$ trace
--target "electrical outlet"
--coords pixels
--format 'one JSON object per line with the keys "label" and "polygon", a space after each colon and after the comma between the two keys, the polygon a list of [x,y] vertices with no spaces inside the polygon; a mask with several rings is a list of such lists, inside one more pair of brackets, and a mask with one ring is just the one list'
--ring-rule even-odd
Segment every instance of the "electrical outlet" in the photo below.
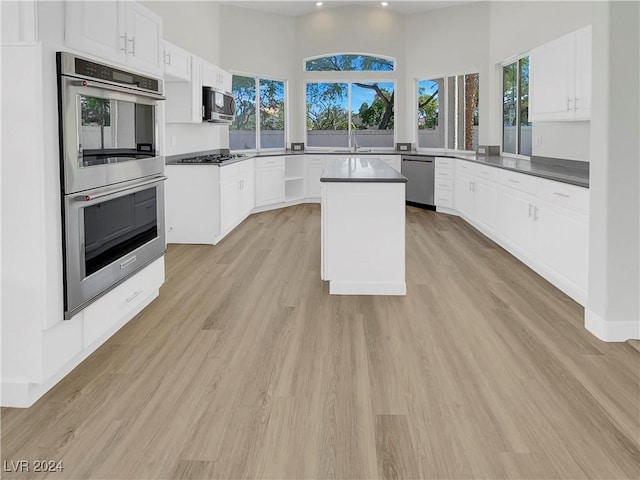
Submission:
{"label": "electrical outlet", "polygon": [[176,144],[176,137],[175,135],[171,135],[170,140],[170,142],[171,146],[175,146]]}

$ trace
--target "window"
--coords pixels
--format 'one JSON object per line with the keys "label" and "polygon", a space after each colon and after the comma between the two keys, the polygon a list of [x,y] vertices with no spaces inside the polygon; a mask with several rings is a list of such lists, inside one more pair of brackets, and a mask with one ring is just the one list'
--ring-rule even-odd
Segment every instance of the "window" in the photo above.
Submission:
{"label": "window", "polygon": [[475,151],[477,148],[478,134],[479,74],[473,74],[461,75],[447,78],[448,86],[448,111],[447,147],[456,150],[470,150]]}
{"label": "window", "polygon": [[531,124],[528,120],[529,68],[529,57],[523,57],[517,61],[503,66],[503,137],[502,152],[530,156],[532,152],[532,131]]}
{"label": "window", "polygon": [[386,147],[393,148],[395,140],[394,122],[395,94],[395,82],[366,82],[310,82],[306,84],[307,133],[307,145],[311,147],[364,147],[369,148]]}
{"label": "window", "polygon": [[419,148],[447,148],[457,150],[477,150],[478,134],[479,73],[469,74],[425,80],[417,80],[417,144]]}
{"label": "window", "polygon": [[444,91],[444,78],[429,80],[418,80],[418,97],[417,101],[418,107],[418,139],[417,143],[418,147],[427,148],[445,148],[444,119],[444,108],[441,108],[440,101],[440,93]]}
{"label": "window", "polygon": [[395,71],[395,59],[371,55],[355,54],[338,54],[305,59],[305,71]]}
{"label": "window", "polygon": [[229,149],[234,150],[247,150],[277,148],[285,148],[285,81],[237,75],[233,75],[232,89],[236,100],[236,117],[230,128]]}

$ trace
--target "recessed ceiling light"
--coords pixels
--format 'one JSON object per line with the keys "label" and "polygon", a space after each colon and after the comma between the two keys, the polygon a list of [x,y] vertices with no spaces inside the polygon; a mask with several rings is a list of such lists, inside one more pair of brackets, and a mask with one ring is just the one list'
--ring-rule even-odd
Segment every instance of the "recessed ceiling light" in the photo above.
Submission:
{"label": "recessed ceiling light", "polygon": [[318,7],[322,6],[323,4],[323,2],[319,1],[314,4]]}
{"label": "recessed ceiling light", "polygon": [[388,2],[384,1],[382,3],[381,1],[381,6],[386,7],[389,5]]}

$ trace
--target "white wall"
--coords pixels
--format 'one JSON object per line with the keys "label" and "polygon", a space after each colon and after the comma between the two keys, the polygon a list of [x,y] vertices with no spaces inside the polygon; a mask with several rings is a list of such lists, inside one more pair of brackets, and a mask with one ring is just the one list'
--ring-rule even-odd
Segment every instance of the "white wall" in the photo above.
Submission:
{"label": "white wall", "polygon": [[420,79],[429,79],[468,73],[480,73],[479,122],[480,140],[485,136],[489,119],[487,106],[491,100],[488,78],[489,58],[489,4],[484,2],[470,4],[429,11],[406,17],[405,26],[406,58],[406,77],[405,88],[408,94],[404,105],[405,113],[404,117],[408,130],[402,133],[406,142],[416,142],[415,133],[416,101],[415,80]]}
{"label": "white wall", "polygon": [[[491,2],[489,22],[489,87],[491,96],[488,113],[488,131],[481,125],[480,137],[481,143],[500,144],[501,136],[501,91],[500,82],[501,70],[497,65],[511,57],[519,55],[550,41],[592,23],[593,2]],[[577,160],[589,160],[588,143],[590,126],[589,122],[558,123],[540,125],[533,124],[533,154]],[[540,137],[540,144],[536,142],[536,137]],[[481,89],[483,88],[481,76]]]}
{"label": "white wall", "polygon": [[164,39],[216,65],[220,63],[220,6],[218,2],[212,1],[140,1],[143,5],[163,17],[163,31]]}
{"label": "white wall", "polygon": [[592,114],[590,205],[589,283],[588,302],[585,314],[585,325],[593,333],[603,340],[618,341],[640,337],[640,307],[637,302],[640,295],[640,223],[638,215],[640,211],[640,192],[638,185],[640,170],[639,136],[640,126],[640,88],[640,38],[639,31],[640,5],[636,2],[614,2],[607,4],[596,4],[593,27],[594,52],[593,59],[593,85],[598,94],[593,99]]}

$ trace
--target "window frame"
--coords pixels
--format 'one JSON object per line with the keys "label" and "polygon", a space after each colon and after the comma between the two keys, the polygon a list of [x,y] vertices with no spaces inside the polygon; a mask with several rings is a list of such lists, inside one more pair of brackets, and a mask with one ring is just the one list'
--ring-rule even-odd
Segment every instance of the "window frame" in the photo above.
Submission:
{"label": "window frame", "polygon": [[[387,74],[398,71],[397,66],[397,58],[390,56],[370,53],[358,52],[340,52],[338,53],[330,53],[311,56],[302,59],[302,71],[306,74],[331,73],[342,73],[346,72],[351,73],[365,74],[374,73]],[[307,62],[317,59],[335,56],[346,56],[344,55],[364,56],[373,57],[393,61],[393,70],[307,70],[306,67]]]}
{"label": "window frame", "polygon": [[[230,73],[234,76],[240,76],[254,78],[255,82],[256,130],[255,128],[256,144],[256,149],[230,149],[230,152],[246,153],[271,152],[281,152],[287,149],[289,134],[289,84],[288,80],[280,77],[254,74],[232,70]],[[260,93],[260,79],[284,82],[284,147],[261,148],[260,142],[261,124]],[[229,135],[231,132],[231,124],[229,127]]]}
{"label": "window frame", "polygon": [[[472,150],[463,150],[448,148],[449,130],[449,107],[448,103],[449,93],[449,84],[448,79],[468,75],[477,74],[480,80],[480,70],[476,71],[467,71],[460,73],[438,74],[414,77],[413,86],[413,97],[412,95],[413,111],[414,137],[417,152],[429,154],[436,154],[455,153],[465,154],[476,153]],[[418,142],[419,136],[418,114],[417,101],[419,90],[418,82],[426,80],[433,81],[443,78],[443,103],[438,107],[444,110],[443,120],[444,124],[443,128],[444,142],[444,147],[420,147]],[[478,128],[480,121],[480,117],[478,120]]]}
{"label": "window frame", "polygon": [[[504,152],[504,75],[503,68],[516,62],[518,65],[516,82],[517,80],[517,92],[518,104],[516,110],[516,122],[517,126],[516,133],[516,150],[520,151],[520,131],[521,127],[520,122],[520,66],[519,64],[520,60],[526,57],[530,57],[530,51],[509,58],[498,64],[499,89],[500,101],[500,110],[501,114],[500,119],[500,130],[501,134],[500,141],[500,155],[517,159],[526,160],[530,160],[533,155],[530,156],[517,153]],[[532,126],[533,126],[533,122],[529,122]],[[533,148],[533,138],[532,140],[532,150]]]}
{"label": "window frame", "polygon": [[[333,149],[340,150],[346,148],[337,146],[333,147],[313,146],[309,146],[308,139],[308,130],[306,126],[307,116],[306,108],[307,102],[307,85],[311,83],[346,83],[348,87],[347,107],[348,113],[348,127],[347,131],[348,143],[347,149],[352,150],[351,140],[352,106],[351,84],[356,83],[393,83],[394,87],[394,117],[393,140],[393,145],[389,147],[364,147],[367,151],[360,150],[361,153],[370,153],[390,151],[395,151],[395,147],[397,140],[396,116],[397,112],[398,100],[396,93],[398,83],[396,79],[383,78],[372,80],[364,78],[360,79],[346,78],[343,76],[334,78],[319,78],[317,79],[305,78],[303,83],[302,96],[303,100],[302,105],[304,128],[304,134],[305,150],[310,151],[327,151],[327,149]],[[366,74],[371,72],[365,72],[349,71],[348,73]],[[304,72],[307,73],[346,73],[344,72]],[[383,73],[391,73],[389,72],[380,72]]]}

